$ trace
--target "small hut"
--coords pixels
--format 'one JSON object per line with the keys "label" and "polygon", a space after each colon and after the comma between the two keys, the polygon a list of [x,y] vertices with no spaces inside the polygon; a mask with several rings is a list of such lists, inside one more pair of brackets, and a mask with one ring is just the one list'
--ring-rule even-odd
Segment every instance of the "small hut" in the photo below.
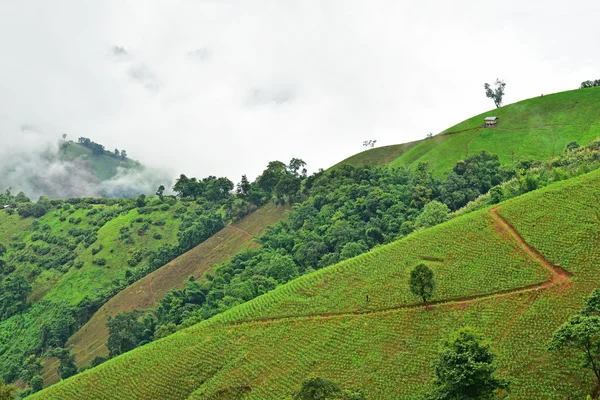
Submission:
{"label": "small hut", "polygon": [[483,127],[485,128],[496,127],[498,123],[498,117],[494,116],[489,116],[484,119],[484,123]]}

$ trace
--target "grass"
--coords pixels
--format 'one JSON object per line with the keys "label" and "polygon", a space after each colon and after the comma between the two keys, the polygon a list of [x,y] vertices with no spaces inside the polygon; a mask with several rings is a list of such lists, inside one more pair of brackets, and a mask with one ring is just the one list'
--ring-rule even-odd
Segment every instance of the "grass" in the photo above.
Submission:
{"label": "grass", "polygon": [[[216,265],[224,262],[237,253],[249,247],[256,246],[253,237],[261,234],[267,227],[281,219],[287,208],[269,204],[251,214],[232,226],[228,226],[207,240],[181,256],[131,285],[119,293],[102,306],[84,326],[71,337],[66,346],[73,346],[72,350],[76,357],[77,364],[81,366],[90,361],[97,356],[108,356],[108,351],[105,344],[108,338],[107,319],[121,312],[151,308],[169,291],[175,288],[182,288],[186,280],[192,275],[199,279]],[[56,371],[57,363],[53,361],[46,365],[44,376],[46,385],[54,383],[59,380]]]}
{"label": "grass", "polygon": [[[435,175],[440,176],[449,172],[457,161],[482,150],[498,154],[502,163],[529,159],[542,160],[550,158],[563,152],[569,142],[575,141],[582,145],[600,137],[600,88],[591,88],[558,93],[525,100],[483,113],[449,128],[440,134],[412,145],[405,151],[399,152],[397,157],[393,159],[381,157],[381,164],[386,164],[391,167],[402,166],[411,166],[420,161],[428,162]],[[497,115],[500,120],[498,127],[490,129],[481,129],[484,116]],[[376,156],[373,149],[349,158],[348,163],[370,158],[369,152]]]}
{"label": "grass", "polygon": [[406,152],[421,142],[421,140],[407,143],[373,148],[356,154],[342,161],[334,166],[333,168],[342,164],[361,165],[368,165],[375,166],[386,165]]}
{"label": "grass", "polygon": [[[135,250],[141,249],[148,250],[156,250],[161,244],[166,243],[176,244],[178,230],[181,220],[174,218],[173,210],[165,211],[155,211],[149,216],[153,220],[164,220],[166,225],[158,226],[151,224],[145,234],[139,235],[134,230],[143,224],[135,221],[141,217],[146,221],[147,216],[140,216],[137,210],[130,210],[127,214],[121,215],[105,224],[98,232],[98,242],[86,249],[78,249],[78,260],[83,261],[85,265],[79,269],[72,269],[62,277],[61,281],[44,297],[52,301],[66,301],[76,304],[89,294],[104,289],[109,286],[114,279],[124,278],[125,272],[129,267],[127,261]],[[120,238],[120,228],[133,226],[132,235],[136,244],[125,244]],[[105,258],[107,262],[106,266],[99,267],[91,262],[96,258]],[[98,248],[100,244],[104,247],[95,255],[91,254],[94,248]],[[162,239],[158,240],[153,237],[157,233],[162,234]]]}
{"label": "grass", "polygon": [[[183,331],[130,352],[34,395],[32,399],[141,399],[150,398],[173,399],[251,399],[280,398],[288,395],[310,376],[319,376],[337,381],[343,386],[364,388],[369,399],[420,399],[431,386],[433,378],[431,363],[436,357],[440,341],[451,332],[464,325],[473,326],[491,339],[493,350],[498,354],[499,374],[511,381],[510,399],[539,398],[584,398],[595,386],[593,373],[581,369],[571,353],[555,354],[546,350],[551,333],[574,312],[600,280],[598,239],[600,235],[596,196],[600,195],[600,172],[593,172],[581,177],[558,183],[501,204],[496,211],[548,260],[574,274],[572,279],[544,290],[508,293],[462,301],[451,301],[427,307],[391,308],[411,303],[404,291],[407,271],[420,255],[445,261],[429,262],[444,279],[439,281],[440,298],[459,300],[475,293],[491,293],[504,287],[519,287],[543,278],[535,262],[528,261],[513,239],[495,231],[495,222],[482,212],[464,216],[368,254],[302,278],[260,298]],[[368,292],[388,309],[355,314],[351,311],[366,309],[359,301]],[[339,310],[341,314],[320,314],[324,310]],[[284,318],[256,320],[276,316]]]}

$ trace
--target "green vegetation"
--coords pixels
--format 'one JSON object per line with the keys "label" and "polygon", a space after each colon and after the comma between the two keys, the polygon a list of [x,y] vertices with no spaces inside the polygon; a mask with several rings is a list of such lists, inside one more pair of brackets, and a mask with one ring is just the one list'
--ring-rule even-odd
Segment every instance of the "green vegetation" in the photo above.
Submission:
{"label": "green vegetation", "polygon": [[[511,381],[511,396],[518,398],[584,398],[596,384],[593,374],[582,376],[577,361],[548,352],[547,345],[553,333],[589,293],[600,277],[594,261],[600,256],[596,243],[600,230],[595,211],[600,184],[600,173],[594,173],[557,183],[501,204],[492,214],[485,210],[459,217],[363,255],[299,278],[258,298],[201,323],[123,355],[37,394],[33,398],[75,399],[80,398],[217,398],[228,393],[244,393],[247,398],[263,398],[278,394],[286,396],[315,374],[345,387],[362,387],[367,398],[419,398],[435,389],[432,363],[438,356],[436,344],[465,325],[473,326],[490,340],[490,350],[496,354],[497,377]],[[438,277],[440,286],[434,294],[442,301],[427,308],[414,306],[389,298],[395,292],[370,286],[388,284],[396,288],[408,287],[408,276],[412,266],[385,256],[397,247],[412,245],[412,249],[396,252],[405,256],[423,256],[433,260],[464,260],[473,251],[499,258],[494,273],[509,279],[518,271],[544,271],[537,255],[525,245],[532,245],[551,264],[561,266],[575,277],[555,280],[545,274],[548,283],[531,285],[526,279],[515,279],[508,289],[496,294],[488,285],[479,295],[459,288],[454,296],[440,295],[442,284],[458,288],[479,274],[447,276],[443,280],[436,268],[437,261],[428,261]],[[379,294],[381,308],[365,308],[364,292]],[[442,238],[468,248],[436,246]],[[512,256],[520,258],[512,271],[506,269]],[[468,273],[469,260],[465,266],[456,266],[451,270]],[[509,229],[494,217],[494,213],[511,224]],[[339,288],[340,296],[332,296],[330,287]],[[490,235],[497,241],[497,248],[489,246]],[[472,227],[462,231],[473,233],[464,235],[458,229],[464,225]],[[361,267],[365,271],[357,281],[354,277]],[[328,304],[319,309],[311,304]],[[327,286],[334,276],[338,282]]]}
{"label": "green vegetation", "polygon": [[591,295],[586,299],[584,308],[577,315],[573,316],[556,331],[553,336],[549,346],[549,350],[563,350],[567,348],[577,349],[581,352],[583,367],[591,369],[600,384],[600,289],[594,289]]}
{"label": "green vegetation", "polygon": [[[600,137],[600,88],[593,87],[585,90],[577,90],[546,95],[503,106],[468,119],[430,138],[404,145],[389,146],[367,150],[340,162],[337,166],[349,163],[356,165],[388,165],[393,168],[400,166],[414,167],[420,162],[427,162],[434,175],[439,177],[448,174],[457,162],[483,150],[498,155],[502,164],[532,160],[546,160],[562,153],[569,142],[574,141],[581,144],[585,144]],[[489,115],[498,116],[500,122],[496,128],[482,129],[483,119]]]}
{"label": "green vegetation", "polygon": [[72,161],[77,160],[83,161],[88,169],[101,181],[116,177],[119,168],[129,169],[138,168],[142,166],[136,161],[129,159],[125,150],[112,152],[104,149],[104,146],[93,141],[88,138],[80,137],[77,142],[63,140],[60,145],[60,157],[64,160]]}
{"label": "green vegetation", "polygon": [[426,303],[428,299],[432,297],[435,286],[434,275],[433,271],[425,264],[420,263],[410,272],[409,287],[412,294],[419,297]]}
{"label": "green vegetation", "polygon": [[304,382],[303,381],[301,388],[293,395],[293,400],[365,400],[364,396],[360,390],[347,389],[343,390],[334,382],[321,378],[311,378]]}
{"label": "green vegetation", "polygon": [[436,378],[434,382],[435,388],[430,397],[431,400],[453,400],[457,399],[490,400],[496,398],[497,390],[506,390],[509,386],[507,381],[493,376],[497,367],[494,363],[495,356],[490,349],[490,345],[484,342],[482,336],[469,328],[463,328],[442,343],[443,347],[438,360],[434,363]]}
{"label": "green vegetation", "polygon": [[[234,184],[226,178],[189,178],[182,174],[174,186],[178,200],[165,195],[160,186],[154,199],[143,196],[110,204],[72,203],[73,211],[64,216],[63,203],[42,198],[34,204],[22,195],[14,216],[35,221],[25,227],[31,233],[2,234],[9,242],[0,249],[7,274],[3,279],[0,335],[10,344],[0,354],[8,356],[8,377],[24,376],[26,358],[55,354],[87,370],[39,395],[55,398],[258,398],[306,395],[336,398],[421,398],[429,393],[435,398],[490,398],[509,381],[514,398],[584,396],[592,390],[590,376],[577,374],[577,361],[548,351],[551,332],[562,324],[599,278],[593,266],[599,229],[597,203],[600,173],[592,172],[600,167],[600,143],[594,117],[598,115],[597,88],[532,99],[496,110],[501,125],[482,130],[483,115],[461,123],[444,134],[411,144],[362,152],[348,163],[307,176],[303,160],[273,161],[252,184],[244,174],[233,195]],[[256,231],[233,225],[210,237],[230,222],[271,201],[278,205],[295,204],[292,213],[266,231],[261,220]],[[590,338],[575,342],[575,325],[591,330],[594,315],[580,314],[562,327],[562,342],[551,348],[596,346]],[[26,391],[39,387],[39,373],[32,366]],[[50,378],[58,362],[47,362],[44,377]],[[460,329],[470,325],[491,341],[482,342],[480,335]],[[86,148],[99,154],[106,151],[91,141]],[[342,387],[363,387],[366,393],[343,391]],[[439,343],[446,343],[439,362],[435,363]],[[193,267],[187,260],[202,256],[202,264]],[[463,359],[478,360],[477,365],[454,363]],[[14,332],[22,333],[22,344],[16,345]],[[119,160],[121,152],[101,155]],[[99,223],[95,214],[111,213]],[[204,240],[211,248],[195,247]],[[114,295],[98,313],[96,309]],[[223,237],[227,247],[218,248]]]}

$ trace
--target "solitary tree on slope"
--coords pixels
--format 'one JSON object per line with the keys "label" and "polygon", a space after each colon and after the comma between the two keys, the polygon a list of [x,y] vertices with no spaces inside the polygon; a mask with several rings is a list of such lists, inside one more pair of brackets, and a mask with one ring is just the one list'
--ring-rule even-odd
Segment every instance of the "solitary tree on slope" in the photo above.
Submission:
{"label": "solitary tree on slope", "polygon": [[434,275],[433,271],[426,265],[422,263],[418,265],[411,271],[410,276],[409,284],[410,290],[415,296],[421,297],[425,304],[432,296],[434,288],[435,288]]}
{"label": "solitary tree on slope", "polygon": [[484,86],[486,92],[486,96],[494,101],[497,108],[501,106],[504,93],[506,84],[504,81],[497,79],[494,84],[496,88],[492,88],[489,83],[485,83]]}

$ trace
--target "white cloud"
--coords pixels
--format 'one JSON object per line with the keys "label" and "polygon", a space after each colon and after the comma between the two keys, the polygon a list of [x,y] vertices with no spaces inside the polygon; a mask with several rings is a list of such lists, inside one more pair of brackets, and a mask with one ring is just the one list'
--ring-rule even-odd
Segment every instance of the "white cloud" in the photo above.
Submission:
{"label": "white cloud", "polygon": [[600,26],[595,19],[600,7],[594,1],[508,1],[493,4],[475,1],[444,2],[440,1],[273,1],[256,2],[234,1],[117,1],[92,3],[66,0],[61,2],[27,1],[0,5],[0,141],[20,141],[19,127],[24,124],[34,126],[53,142],[63,131],[73,138],[84,135],[109,147],[125,148],[130,156],[152,166],[168,168],[173,177],[180,172],[191,176],[226,175],[236,182],[243,172],[254,178],[271,159],[305,158],[312,170],[330,165],[361,150],[364,139],[377,139],[380,146],[423,138],[429,131],[436,132],[494,106],[484,95],[483,83],[499,77],[507,81],[506,102],[577,87],[582,80],[600,78],[600,54],[591,50],[600,35]]}

